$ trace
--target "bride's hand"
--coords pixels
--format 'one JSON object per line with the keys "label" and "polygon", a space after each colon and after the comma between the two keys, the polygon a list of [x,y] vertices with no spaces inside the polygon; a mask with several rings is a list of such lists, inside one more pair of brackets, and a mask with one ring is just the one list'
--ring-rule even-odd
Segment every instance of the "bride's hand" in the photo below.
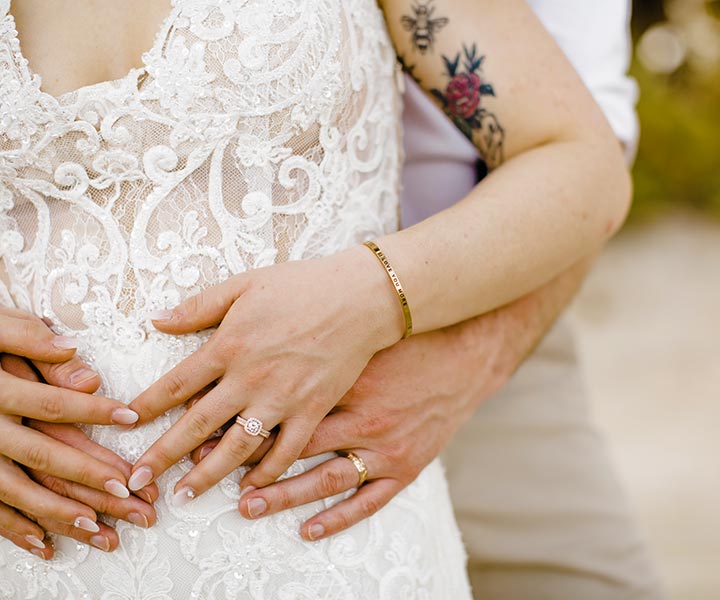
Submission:
{"label": "bride's hand", "polygon": [[[152,525],[157,518],[151,504],[158,496],[157,486],[150,486],[127,498],[123,483],[129,477],[131,465],[112,452],[90,440],[82,431],[71,425],[31,421],[25,422],[18,416],[0,415],[0,534],[22,548],[44,559],[53,558],[53,547],[45,539],[46,532],[64,535],[107,551],[114,550],[120,542],[114,529],[96,520],[99,512],[145,527]],[[72,387],[78,392],[92,393],[99,386],[99,379],[78,358],[60,363],[34,362],[35,366],[50,384]],[[24,359],[6,354],[0,356],[0,365],[6,376],[30,382],[38,382],[38,376]],[[70,380],[70,376],[77,372],[85,373],[83,378]],[[115,484],[107,483],[118,477]]]}
{"label": "bride's hand", "polygon": [[[127,425],[137,421],[137,415],[120,402],[99,396],[93,396],[73,390],[53,386],[16,377],[0,369],[0,414],[20,416],[58,423],[82,423],[108,425],[114,424]],[[37,366],[42,365],[65,374],[70,382],[81,385],[97,377],[78,361],[69,364],[75,369],[67,373],[69,360],[74,357],[75,349],[72,339],[56,336],[38,317],[13,309],[0,306],[0,352],[29,359]]]}
{"label": "bride's hand", "polygon": [[[236,415],[259,419],[267,430],[278,428],[276,442],[264,458],[244,478],[240,487],[262,487],[275,481],[299,456],[320,421],[353,384],[373,354],[398,340],[403,332],[403,319],[398,300],[384,271],[368,248],[358,247],[328,258],[284,263],[244,273],[185,301],[173,311],[152,315],[157,329],[170,334],[188,333],[220,324],[207,343],[136,398],[130,405],[144,423],[185,402],[198,391],[215,381],[219,383],[187,411],[136,463],[129,484],[131,489],[147,484],[202,443]],[[208,489],[247,460],[264,439],[250,434],[238,423],[229,429],[213,452],[175,485],[176,502],[181,504]]]}

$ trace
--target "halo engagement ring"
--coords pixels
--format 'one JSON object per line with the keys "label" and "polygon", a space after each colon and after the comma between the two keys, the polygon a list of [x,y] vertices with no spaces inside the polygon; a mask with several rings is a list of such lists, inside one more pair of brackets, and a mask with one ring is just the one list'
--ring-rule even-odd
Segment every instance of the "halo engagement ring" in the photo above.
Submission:
{"label": "halo engagement ring", "polygon": [[368,472],[367,467],[363,459],[356,454],[352,452],[348,451],[337,452],[339,455],[348,459],[353,463],[358,472],[358,487],[362,485],[366,481],[368,477]]}
{"label": "halo engagement ring", "polygon": [[267,439],[270,435],[270,432],[263,428],[262,421],[254,417],[246,419],[239,415],[236,418],[236,423],[244,428],[245,432],[252,436],[260,436]]}

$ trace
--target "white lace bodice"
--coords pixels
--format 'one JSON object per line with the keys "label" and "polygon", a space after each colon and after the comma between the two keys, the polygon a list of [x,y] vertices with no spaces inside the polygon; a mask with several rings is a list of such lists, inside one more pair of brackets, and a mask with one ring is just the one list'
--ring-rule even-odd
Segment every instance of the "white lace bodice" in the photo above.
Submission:
{"label": "white lace bodice", "polygon": [[[371,0],[176,0],[141,68],[120,79],[89,86],[56,98],[44,92],[22,54],[7,0],[0,0],[0,302],[50,318],[56,332],[79,339],[81,356],[101,374],[104,394],[127,402],[200,345],[208,334],[173,337],[156,332],[146,316],[246,269],[333,253],[397,228],[400,155],[400,99],[396,61],[380,10]],[[0,541],[0,598],[78,598],[176,600],[183,598],[312,599],[464,598],[467,592],[462,553],[439,466],[434,465],[383,512],[341,536],[311,546],[297,535],[300,522],[333,500],[250,523],[237,514],[237,473],[182,510],[169,503],[174,483],[190,467],[183,461],[160,479],[159,524],[148,531],[118,522],[122,548],[110,555],[58,538],[57,557],[48,565]],[[180,408],[130,433],[107,427],[87,428],[91,436],[132,462],[179,417]],[[290,472],[299,473],[315,462],[298,461]]]}
{"label": "white lace bodice", "polygon": [[248,268],[329,254],[396,227],[399,156],[399,105],[394,55],[379,11],[370,0],[177,0],[144,60],[145,66],[118,80],[85,87],[57,98],[44,93],[22,55],[7,0],[0,0],[0,171],[0,253],[5,271],[0,278],[0,298],[48,317],[64,334],[82,336],[113,324],[114,342],[133,347],[147,336],[146,312],[176,304],[182,298]]}

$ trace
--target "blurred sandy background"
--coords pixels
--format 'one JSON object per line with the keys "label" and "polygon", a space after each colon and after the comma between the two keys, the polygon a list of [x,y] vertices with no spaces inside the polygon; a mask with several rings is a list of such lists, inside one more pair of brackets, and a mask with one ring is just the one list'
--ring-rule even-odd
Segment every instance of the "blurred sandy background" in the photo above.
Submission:
{"label": "blurred sandy background", "polygon": [[720,600],[720,346],[720,2],[701,0],[635,1],[633,27],[637,50],[633,72],[641,87],[640,113],[643,135],[635,171],[636,199],[629,223],[603,254],[571,311],[597,420],[606,436],[672,600]]}

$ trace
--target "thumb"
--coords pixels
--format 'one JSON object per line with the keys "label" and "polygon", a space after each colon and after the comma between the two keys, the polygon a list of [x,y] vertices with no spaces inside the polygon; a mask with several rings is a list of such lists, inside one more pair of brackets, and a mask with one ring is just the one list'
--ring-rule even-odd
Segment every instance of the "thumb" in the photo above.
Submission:
{"label": "thumb", "polygon": [[172,310],[154,311],[148,315],[157,329],[167,334],[181,334],[197,331],[218,325],[222,320],[236,299],[245,292],[249,284],[249,279],[242,274],[235,276],[220,284],[207,289],[196,295],[188,298]]}

